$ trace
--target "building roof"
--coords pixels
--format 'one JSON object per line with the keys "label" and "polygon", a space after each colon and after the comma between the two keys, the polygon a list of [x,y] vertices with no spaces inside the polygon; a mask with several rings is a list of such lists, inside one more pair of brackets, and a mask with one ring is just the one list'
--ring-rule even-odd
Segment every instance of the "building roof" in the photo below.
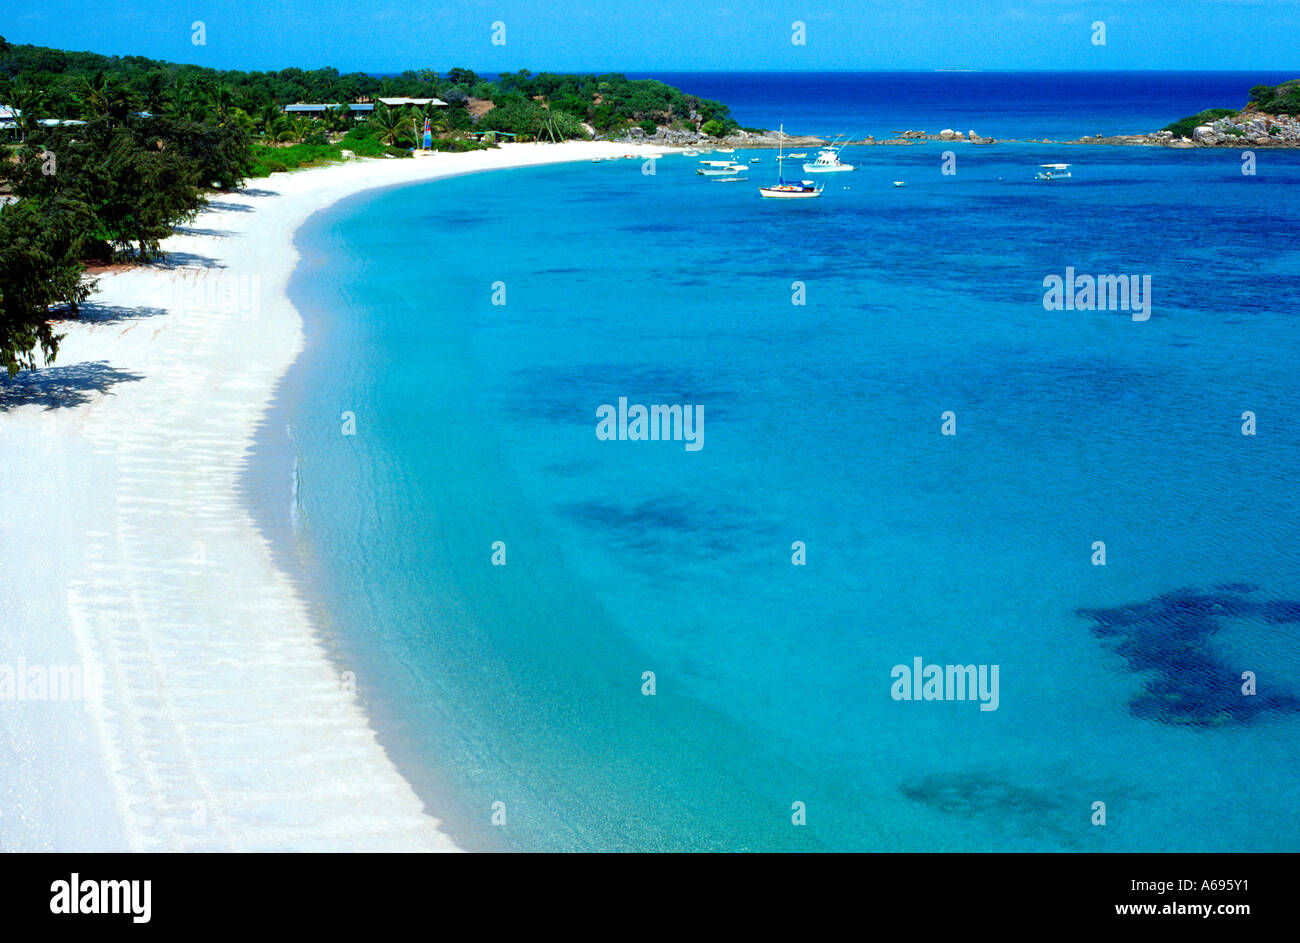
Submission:
{"label": "building roof", "polygon": [[[436,98],[389,97],[376,99],[380,103],[393,107],[406,105],[444,107],[448,103]],[[300,102],[284,106],[283,111],[287,113],[297,113],[322,114],[328,110],[336,109],[342,107],[342,103],[307,103]],[[360,103],[351,103],[347,106],[354,112],[369,112],[374,110],[376,104],[370,101]]]}
{"label": "building roof", "polygon": [[[284,106],[284,113],[323,113],[328,110],[336,109],[342,107],[342,103],[298,103]],[[370,103],[352,103],[347,106],[354,112],[373,111],[374,105]]]}
{"label": "building roof", "polygon": [[445,106],[448,103],[436,98],[416,98],[401,97],[397,98],[379,98],[378,101],[389,106],[409,105],[424,106],[432,104],[437,107]]}
{"label": "building roof", "polygon": [[[0,107],[0,130],[11,130],[17,128],[16,118],[21,116],[21,110],[4,107]],[[47,127],[70,126],[78,126],[85,125],[86,121],[75,119],[65,119],[47,118],[38,120],[38,124]]]}

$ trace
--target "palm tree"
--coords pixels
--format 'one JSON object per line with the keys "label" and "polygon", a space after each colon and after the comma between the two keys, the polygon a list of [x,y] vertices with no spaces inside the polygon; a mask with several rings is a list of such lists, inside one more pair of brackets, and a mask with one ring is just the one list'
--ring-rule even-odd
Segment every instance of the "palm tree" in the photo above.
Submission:
{"label": "palm tree", "polygon": [[257,118],[257,122],[260,133],[264,135],[268,135],[273,133],[274,126],[283,113],[279,107],[274,104],[267,103],[259,110]]}
{"label": "palm tree", "polygon": [[371,120],[379,132],[381,141],[391,146],[397,146],[399,140],[405,133],[406,124],[404,116],[397,111],[381,104],[376,107]]}
{"label": "palm tree", "polygon": [[271,131],[272,140],[278,143],[293,143],[296,139],[296,133],[294,126],[293,119],[288,116],[283,116],[274,122]]}
{"label": "palm tree", "polygon": [[225,125],[236,110],[234,93],[227,84],[222,83],[213,90],[212,102],[214,111],[220,125]]}
{"label": "palm tree", "polygon": [[301,143],[314,132],[316,123],[312,119],[302,115],[295,115],[289,122],[293,137],[297,142]]}
{"label": "palm tree", "polygon": [[45,96],[41,89],[34,85],[25,83],[14,85],[9,104],[14,110],[13,119],[20,136],[20,141],[24,141],[29,133],[36,128],[39,120],[44,113],[46,103]]}
{"label": "palm tree", "polygon": [[98,71],[91,75],[82,75],[77,84],[77,90],[73,93],[82,107],[84,118],[91,119],[102,116],[108,113],[107,79],[103,71]]}
{"label": "palm tree", "polygon": [[141,96],[145,109],[155,115],[161,114],[167,109],[171,95],[166,76],[163,72],[155,70],[147,74],[142,82]]}
{"label": "palm tree", "polygon": [[421,128],[426,119],[428,120],[432,131],[436,133],[448,131],[448,125],[446,117],[438,107],[431,104],[417,109],[417,115]]}
{"label": "palm tree", "polygon": [[215,90],[210,80],[205,77],[182,76],[177,82],[170,110],[178,116],[194,121],[204,121],[214,112]]}
{"label": "palm tree", "polygon": [[327,110],[324,116],[325,125],[330,131],[337,132],[346,131],[353,122],[351,107],[346,103],[342,103],[338,107]]}
{"label": "palm tree", "polygon": [[177,81],[168,109],[173,115],[195,121],[202,121],[208,115],[208,85],[201,79],[190,76],[182,76]]}

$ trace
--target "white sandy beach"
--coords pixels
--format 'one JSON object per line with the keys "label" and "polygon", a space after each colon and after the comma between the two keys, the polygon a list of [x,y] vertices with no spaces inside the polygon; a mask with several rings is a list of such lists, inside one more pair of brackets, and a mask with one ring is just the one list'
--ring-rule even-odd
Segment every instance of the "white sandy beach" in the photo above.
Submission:
{"label": "white sandy beach", "polygon": [[34,687],[0,694],[0,849],[28,851],[141,850],[456,850],[380,746],[362,706],[344,685],[296,590],[278,569],[238,490],[241,469],[276,386],[303,346],[302,324],[285,291],[296,262],[293,233],[314,212],[360,190],[465,172],[654,151],[626,144],[567,142],[399,160],[360,161],[251,181],[247,192],[213,195],[210,208],[164,244],[170,263],[105,274],[81,321],[65,322],[57,363],[0,385],[0,446],[8,495],[0,510],[0,666],[40,672],[68,665],[104,679],[77,700],[56,702]]}

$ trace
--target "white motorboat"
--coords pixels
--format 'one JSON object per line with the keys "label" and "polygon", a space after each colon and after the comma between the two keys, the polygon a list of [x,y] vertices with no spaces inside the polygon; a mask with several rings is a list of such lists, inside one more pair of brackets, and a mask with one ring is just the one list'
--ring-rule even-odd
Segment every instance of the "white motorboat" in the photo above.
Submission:
{"label": "white motorboat", "polygon": [[1041,169],[1036,175],[1034,179],[1041,180],[1048,180],[1065,179],[1071,177],[1070,164],[1062,163],[1052,163],[1050,164],[1040,164]]}
{"label": "white motorboat", "polygon": [[855,165],[843,163],[839,160],[839,155],[845,145],[841,145],[837,150],[834,146],[822,149],[817,158],[811,162],[805,162],[802,167],[806,173],[822,173],[847,172],[856,170]]}
{"label": "white motorboat", "polygon": [[747,165],[728,163],[721,163],[709,162],[710,165],[697,168],[696,173],[708,177],[723,177],[737,174],[746,173],[748,169]]}

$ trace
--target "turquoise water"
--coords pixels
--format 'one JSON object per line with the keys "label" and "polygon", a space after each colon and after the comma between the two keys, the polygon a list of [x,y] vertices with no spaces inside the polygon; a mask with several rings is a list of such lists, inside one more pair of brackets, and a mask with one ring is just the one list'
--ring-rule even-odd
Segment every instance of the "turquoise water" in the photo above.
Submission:
{"label": "turquoise water", "polygon": [[[394,760],[462,845],[479,849],[1296,850],[1300,605],[1300,517],[1291,474],[1300,452],[1292,389],[1300,349],[1299,154],[1260,151],[1258,175],[1242,176],[1237,152],[1009,147],[959,149],[956,176],[940,175],[941,145],[847,151],[860,170],[829,178],[822,199],[794,204],[760,200],[752,184],[717,184],[693,174],[694,159],[586,163],[467,176],[354,197],[315,217],[298,237],[304,258],[292,290],[308,324],[309,348],[288,378],[271,440],[290,430],[299,486],[291,516],[283,460],[266,464],[277,494],[270,518]],[[1125,312],[1044,311],[1042,279],[1066,270],[1152,276],[1152,319],[1137,323]],[[705,444],[597,440],[596,408],[619,400],[703,405]],[[1000,666],[1000,704],[893,701],[891,669],[913,661]],[[1073,180],[1045,185],[1031,181],[1037,162],[1075,161]],[[773,151],[753,151],[756,181],[773,175]],[[1259,677],[1253,700],[1238,693],[1245,670]],[[1245,410],[1257,414],[1258,436],[1240,435]],[[1107,566],[1092,566],[1093,541],[1106,542]],[[1106,802],[1106,827],[1089,824],[1095,801]],[[805,802],[807,825],[792,826],[792,802]],[[956,413],[957,435],[941,435],[943,412]],[[791,565],[793,542],[806,543],[807,565]],[[506,542],[506,566],[490,565],[496,540]],[[655,671],[656,694],[642,695],[642,672]],[[806,305],[791,304],[793,281],[805,283]],[[506,825],[492,825],[493,802],[505,802]],[[342,435],[343,412],[355,413],[356,435]]]}

